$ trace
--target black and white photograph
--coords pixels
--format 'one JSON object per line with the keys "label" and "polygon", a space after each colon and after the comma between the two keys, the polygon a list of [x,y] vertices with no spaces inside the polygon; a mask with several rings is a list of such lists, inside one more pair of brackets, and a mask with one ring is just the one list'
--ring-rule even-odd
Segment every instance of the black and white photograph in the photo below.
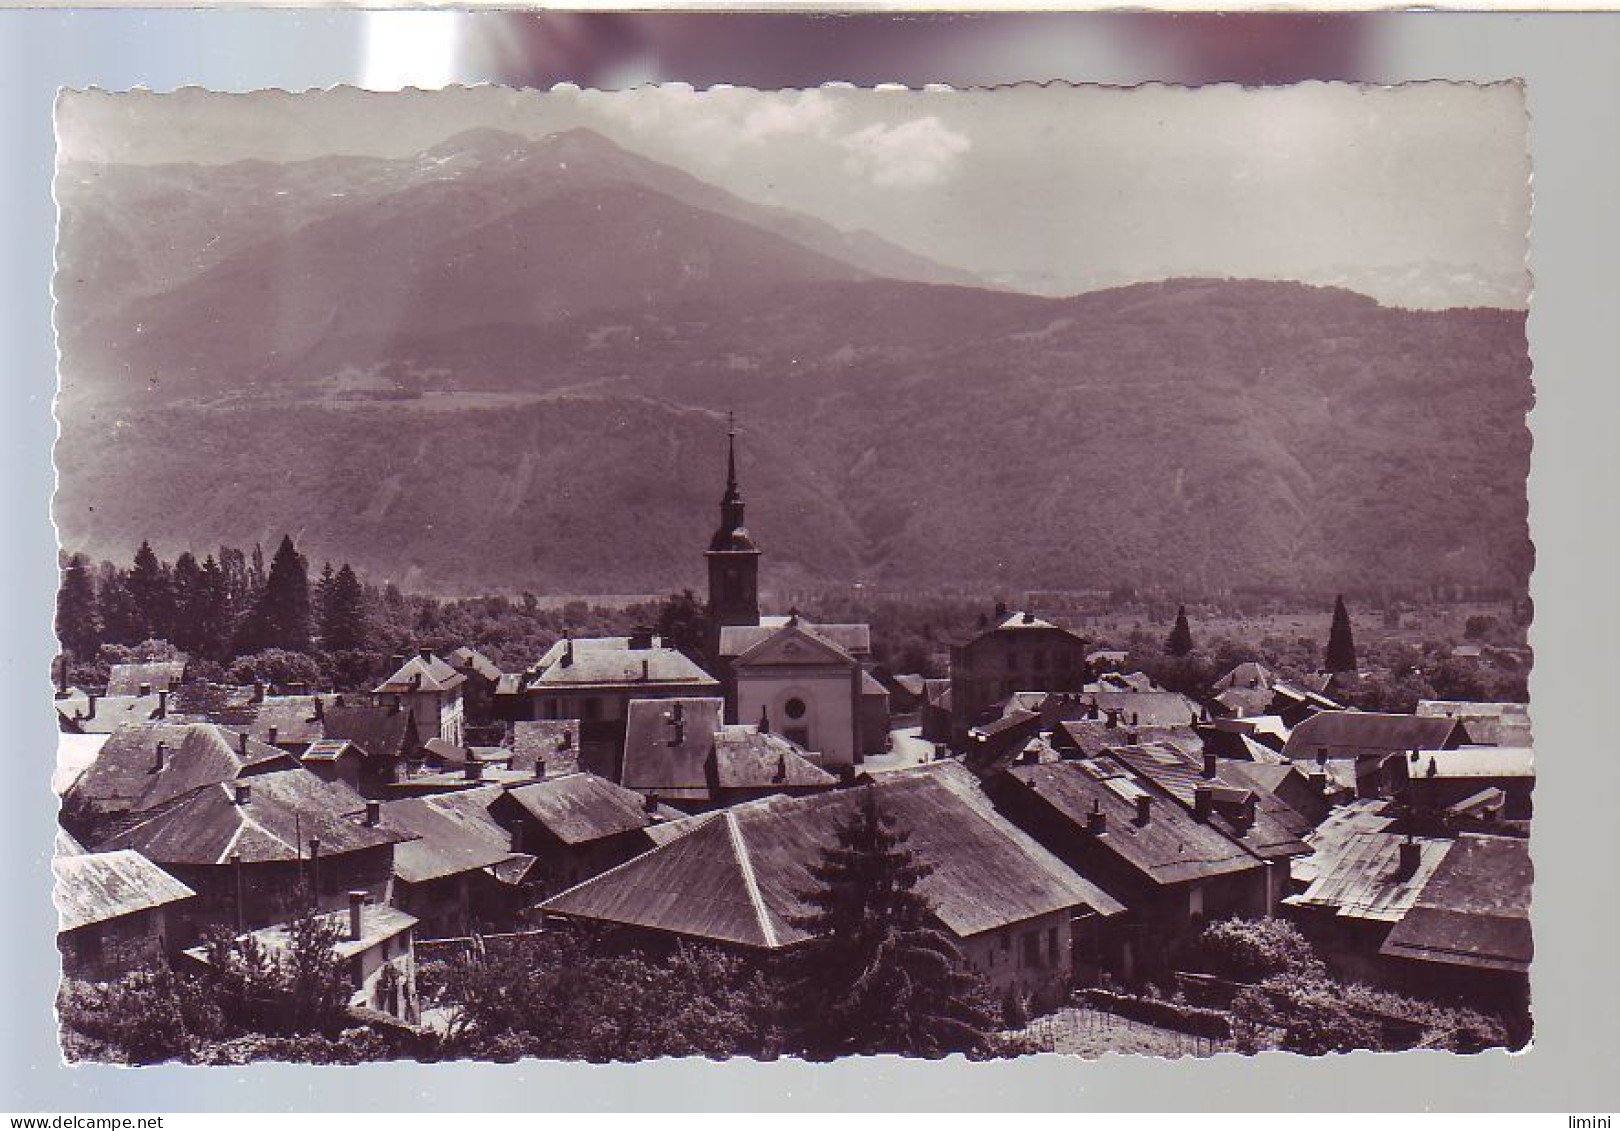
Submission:
{"label": "black and white photograph", "polygon": [[65,1060],[133,1065],[441,1061],[1076,1057],[1519,1051],[1532,1043],[1531,407],[1531,167],[1522,84],[1184,86],[452,88],[60,93],[56,107],[56,611],[58,1026]]}

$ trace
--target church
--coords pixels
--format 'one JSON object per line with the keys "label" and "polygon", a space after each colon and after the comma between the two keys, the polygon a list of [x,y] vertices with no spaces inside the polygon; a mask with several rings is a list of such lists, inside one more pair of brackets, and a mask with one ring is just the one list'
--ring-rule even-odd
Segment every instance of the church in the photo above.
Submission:
{"label": "church", "polygon": [[762,732],[778,733],[807,751],[829,772],[852,772],[868,754],[882,753],[888,737],[887,693],[868,672],[872,657],[869,625],[814,623],[792,610],[786,615],[761,615],[759,593],[760,550],[745,524],[745,507],[738,483],[735,426],[728,427],[726,488],[720,506],[720,522],[706,550],[712,670],[724,686],[728,722],[756,724]]}

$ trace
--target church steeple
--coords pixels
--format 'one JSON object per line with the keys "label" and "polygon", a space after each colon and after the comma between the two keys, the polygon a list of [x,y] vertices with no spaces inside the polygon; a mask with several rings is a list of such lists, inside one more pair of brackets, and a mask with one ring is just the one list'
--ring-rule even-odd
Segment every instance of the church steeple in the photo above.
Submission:
{"label": "church steeple", "polygon": [[745,506],[739,489],[736,465],[736,432],[734,418],[728,413],[727,450],[727,481],[720,507],[720,523],[711,538],[706,556],[709,567],[709,613],[716,626],[733,625],[757,625],[759,621],[757,573],[760,553],[745,525]]}

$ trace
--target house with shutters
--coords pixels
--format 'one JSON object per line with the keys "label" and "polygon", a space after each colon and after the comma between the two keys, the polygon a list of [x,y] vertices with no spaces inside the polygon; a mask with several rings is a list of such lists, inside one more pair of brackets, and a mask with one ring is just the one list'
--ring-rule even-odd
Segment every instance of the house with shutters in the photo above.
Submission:
{"label": "house with shutters", "polygon": [[426,647],[403,660],[393,674],[373,689],[373,696],[380,703],[395,705],[413,714],[420,740],[438,737],[457,744],[465,742],[465,706],[463,690],[468,678]]}
{"label": "house with shutters", "polygon": [[1017,692],[1080,692],[1085,688],[1088,676],[1086,641],[1067,629],[1027,611],[1011,612],[999,608],[995,624],[969,641],[951,647],[950,666],[954,745],[964,745],[969,728],[990,720],[997,704]]}

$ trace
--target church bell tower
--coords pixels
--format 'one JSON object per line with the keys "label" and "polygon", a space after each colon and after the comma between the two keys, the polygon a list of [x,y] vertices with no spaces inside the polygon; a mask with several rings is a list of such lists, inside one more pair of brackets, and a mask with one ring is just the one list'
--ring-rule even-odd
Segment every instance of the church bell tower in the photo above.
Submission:
{"label": "church bell tower", "polygon": [[721,519],[705,555],[708,564],[709,594],[708,613],[716,632],[721,626],[759,625],[758,570],[760,553],[744,524],[744,504],[737,484],[734,422],[728,416],[728,458],[726,491],[721,502]]}

